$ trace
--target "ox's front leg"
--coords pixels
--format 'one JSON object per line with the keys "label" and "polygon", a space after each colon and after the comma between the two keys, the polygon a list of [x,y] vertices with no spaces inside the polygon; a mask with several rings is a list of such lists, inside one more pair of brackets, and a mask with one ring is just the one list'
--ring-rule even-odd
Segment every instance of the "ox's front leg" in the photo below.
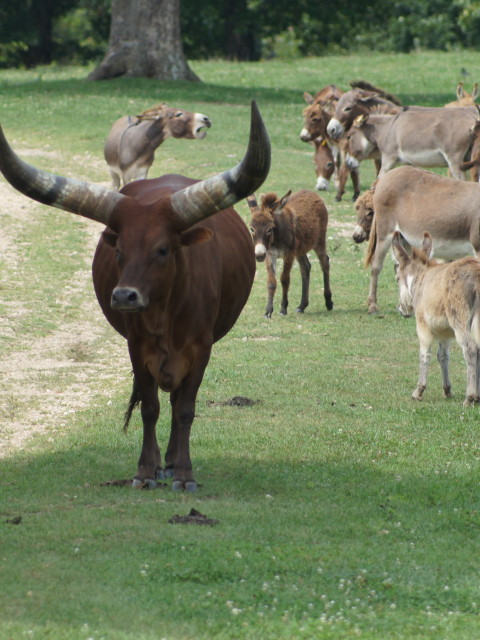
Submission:
{"label": "ox's front leg", "polygon": [[135,372],[134,368],[135,382],[141,404],[141,414],[143,425],[143,441],[136,474],[132,484],[133,487],[138,488],[146,487],[154,489],[157,485],[157,479],[162,478],[164,474],[161,464],[161,457],[156,435],[156,424],[159,416],[160,406],[158,396],[158,387],[156,381],[148,372],[142,371]]}
{"label": "ox's front leg", "polygon": [[[280,311],[280,315],[287,315],[288,303],[288,294],[290,283],[290,275],[293,264],[294,258],[294,254],[291,252],[284,255],[282,274],[280,278],[282,287],[282,299]],[[303,282],[302,284],[302,291],[303,289]]]}
{"label": "ox's front leg", "polygon": [[307,255],[303,255],[305,256],[297,257],[301,273],[302,283],[302,290],[301,301],[299,306],[296,311],[302,313],[309,304],[309,288],[311,265]]}
{"label": "ox's front leg", "polygon": [[173,475],[172,489],[193,492],[198,488],[193,476],[189,445],[191,428],[195,415],[196,396],[203,378],[204,372],[209,360],[211,348],[198,355],[195,365],[176,390],[170,394],[171,409],[172,411],[171,432],[166,454],[166,465],[167,475]]}

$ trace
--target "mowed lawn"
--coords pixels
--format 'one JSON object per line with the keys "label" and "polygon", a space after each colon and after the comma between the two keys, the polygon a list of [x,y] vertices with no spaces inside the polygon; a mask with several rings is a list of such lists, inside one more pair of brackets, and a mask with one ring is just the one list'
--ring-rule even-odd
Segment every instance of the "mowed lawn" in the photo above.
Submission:
{"label": "mowed lawn", "polygon": [[[126,346],[104,320],[94,296],[89,267],[102,226],[37,204],[14,192],[2,179],[0,183],[0,580],[0,640],[28,638],[63,640],[343,639],[386,640],[478,640],[480,596],[479,408],[464,409],[465,368],[459,347],[452,348],[451,374],[454,397],[443,400],[439,368],[433,356],[429,384],[421,404],[409,398],[416,383],[418,352],[414,318],[404,319],[396,312],[397,292],[392,263],[388,258],[379,280],[379,315],[366,314],[369,275],[363,266],[364,248],[351,240],[355,219],[350,183],[342,203],[335,202],[335,188],[323,195],[330,214],[328,241],[334,309],[325,310],[320,266],[312,253],[310,305],[302,316],[293,311],[301,298],[299,268],[293,267],[289,315],[279,316],[279,291],[271,321],[263,317],[266,301],[266,266],[259,264],[250,299],[234,329],[215,348],[200,391],[190,445],[198,489],[193,495],[172,492],[167,486],[151,491],[135,491],[122,481],[133,478],[140,449],[141,421],[137,411],[127,434],[121,430],[132,379]],[[257,101],[272,142],[272,169],[260,192],[314,189],[313,148],[300,140],[304,90],[313,93],[331,82],[346,90],[351,80],[365,79],[396,94],[405,104],[442,105],[454,99],[457,82],[464,79],[468,91],[477,79],[478,53],[422,53],[407,55],[367,55],[253,63],[195,62],[191,65],[204,82],[195,84],[132,80],[86,83],[87,68],[54,68],[0,72],[0,121],[11,144],[25,160],[48,171],[108,185],[109,177],[102,146],[111,123],[121,115],[138,113],[159,102],[207,114],[214,124],[203,141],[167,140],[158,152],[149,177],[175,172],[202,179],[225,170],[241,160],[247,144],[251,98]],[[168,395],[161,393],[160,444],[165,450],[170,421]],[[171,523],[171,517],[187,515],[193,507],[214,521],[209,525]],[[361,166],[362,190],[375,179],[371,161]],[[236,395],[253,401],[247,407],[230,403]],[[236,207],[248,225],[249,212],[245,201]]]}

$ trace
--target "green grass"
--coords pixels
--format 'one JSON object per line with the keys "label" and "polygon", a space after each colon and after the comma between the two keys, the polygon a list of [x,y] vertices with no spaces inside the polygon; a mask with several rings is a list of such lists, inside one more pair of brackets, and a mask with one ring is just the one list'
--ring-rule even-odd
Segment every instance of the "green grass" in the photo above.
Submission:
{"label": "green grass", "polygon": [[[292,313],[280,318],[277,298],[271,321],[262,318],[266,302],[266,272],[260,264],[249,302],[232,332],[216,346],[199,395],[191,442],[195,476],[201,487],[195,495],[177,495],[166,488],[145,492],[105,485],[105,481],[133,477],[142,432],[137,412],[126,435],[120,427],[131,384],[126,348],[97,311],[88,271],[93,251],[90,227],[76,217],[25,201],[26,212],[0,205],[0,225],[10,248],[0,256],[0,336],[2,368],[24,355],[48,354],[43,368],[37,364],[0,394],[0,436],[7,447],[11,426],[40,423],[43,429],[1,460],[0,509],[0,640],[27,638],[62,640],[144,640],[257,639],[477,640],[480,599],[480,528],[478,408],[464,409],[465,368],[459,348],[453,349],[451,370],[454,398],[443,400],[439,369],[434,361],[423,403],[410,401],[417,374],[417,344],[414,319],[402,319],[396,311],[397,294],[392,265],[387,261],[379,285],[379,316],[365,313],[369,278],[362,265],[364,248],[352,244],[354,214],[350,184],[343,203],[335,203],[333,190],[324,196],[330,213],[329,245],[334,310],[324,310],[319,263],[313,261],[310,306],[301,317],[292,312],[300,296],[299,272],[295,266],[290,293]],[[353,56],[252,64],[198,61],[191,66],[204,82],[196,85],[124,79],[95,84],[84,81],[88,70],[67,68],[0,72],[1,122],[10,141],[31,162],[48,170],[98,182],[109,181],[101,149],[111,121],[125,113],[135,113],[159,101],[205,112],[214,123],[204,141],[167,140],[158,152],[150,177],[173,171],[201,178],[224,170],[241,159],[247,141],[250,98],[256,98],[272,139],[272,170],[263,188],[280,192],[315,186],[311,147],[300,141],[304,90],[313,92],[332,81],[345,89],[349,80],[363,77],[411,103],[439,105],[453,99],[462,66],[474,76],[478,55],[470,53],[425,53],[408,56]],[[193,507],[219,522],[214,528],[168,523],[173,514],[185,515]],[[71,404],[72,413],[56,412],[55,407],[71,389],[85,397],[80,409]],[[165,450],[169,420],[167,395],[161,394],[160,443]],[[222,404],[237,394],[257,402],[243,409]],[[63,330],[71,338],[60,353],[50,339]],[[363,189],[373,181],[373,168],[366,162],[361,171]],[[94,332],[90,338],[76,331],[90,317]],[[237,208],[247,222],[249,209],[242,201]],[[40,388],[45,397],[30,394],[30,385]],[[6,521],[21,515],[18,525]]]}

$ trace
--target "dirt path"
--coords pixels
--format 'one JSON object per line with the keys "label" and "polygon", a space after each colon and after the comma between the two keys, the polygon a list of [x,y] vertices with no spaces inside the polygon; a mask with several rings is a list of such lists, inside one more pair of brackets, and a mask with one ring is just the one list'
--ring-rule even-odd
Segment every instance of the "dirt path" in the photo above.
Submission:
{"label": "dirt path", "polygon": [[[84,265],[71,280],[68,291],[59,292],[59,296],[81,292],[83,301],[81,320],[71,324],[58,317],[57,328],[43,338],[31,340],[26,335],[16,335],[15,319],[27,312],[22,303],[22,293],[19,289],[18,301],[7,306],[7,313],[0,316],[0,337],[14,338],[14,349],[0,355],[0,459],[27,445],[34,434],[49,432],[54,439],[56,431],[68,427],[71,415],[89,405],[100,394],[104,396],[104,402],[109,403],[109,393],[119,376],[119,369],[125,368],[125,376],[129,371],[128,357],[124,342],[106,323],[94,295],[91,282],[91,260],[102,227],[97,223],[85,220],[88,240]],[[15,214],[14,222],[7,229],[0,225],[0,254],[2,262],[7,265],[7,273],[0,273],[0,300],[6,277],[10,278],[21,256],[21,247],[15,241],[15,229],[28,224],[38,205],[19,194],[4,182],[0,182],[0,204],[2,213]]]}

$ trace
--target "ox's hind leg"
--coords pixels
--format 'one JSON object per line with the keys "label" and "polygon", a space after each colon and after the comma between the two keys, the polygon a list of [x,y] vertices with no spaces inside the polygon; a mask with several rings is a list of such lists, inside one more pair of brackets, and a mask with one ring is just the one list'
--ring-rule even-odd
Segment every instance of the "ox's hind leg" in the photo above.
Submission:
{"label": "ox's hind leg", "polygon": [[302,284],[302,288],[301,301],[299,306],[296,311],[302,314],[309,303],[309,288],[311,265],[307,255],[302,256],[297,258],[301,273]]}
{"label": "ox's hind leg", "polygon": [[198,488],[193,476],[189,445],[191,428],[195,415],[195,406],[197,393],[203,378],[204,372],[210,357],[210,349],[197,356],[197,366],[186,377],[177,389],[170,394],[170,400],[172,413],[171,430],[170,437],[165,457],[167,476],[173,476],[172,489],[193,492]]}
{"label": "ox's hind leg", "polygon": [[449,376],[449,352],[450,340],[441,340],[439,343],[437,353],[437,359],[440,365],[442,376],[442,380],[444,396],[446,398],[451,398],[451,384]]}
{"label": "ox's hind leg", "polygon": [[325,305],[328,311],[333,309],[332,293],[330,287],[330,276],[329,274],[330,270],[329,257],[326,251],[324,246],[318,248],[318,246],[315,250],[321,266],[323,275],[324,293]]}
{"label": "ox's hind leg", "polygon": [[280,312],[281,315],[287,315],[288,303],[288,294],[290,283],[290,278],[291,270],[293,265],[294,257],[293,253],[285,253],[283,261],[283,268],[282,273],[280,279],[282,287],[282,298]]}

